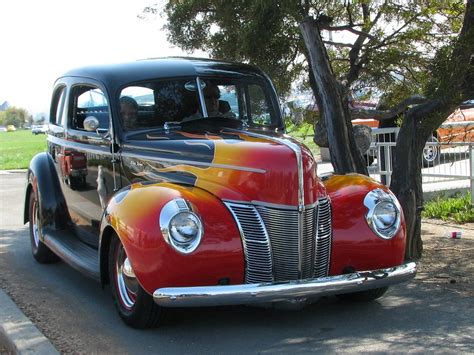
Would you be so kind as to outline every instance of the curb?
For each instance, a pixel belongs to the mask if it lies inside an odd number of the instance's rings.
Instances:
[[[50,342],[26,316],[22,312],[3,290],[0,289],[0,344],[3,344],[6,349],[14,354],[35,354],[46,355],[59,353]]]

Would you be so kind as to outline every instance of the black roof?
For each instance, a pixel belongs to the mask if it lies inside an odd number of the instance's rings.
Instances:
[[[208,59],[179,57],[171,57],[169,58],[162,58],[138,60],[133,62],[114,64],[92,66],[74,69],[66,73],[60,77],[79,77],[90,78],[101,81],[107,86],[117,88],[125,84],[132,82],[137,82],[154,78],[179,77],[210,76],[218,76],[247,77],[247,76],[264,78],[265,74],[255,66],[239,63]]]

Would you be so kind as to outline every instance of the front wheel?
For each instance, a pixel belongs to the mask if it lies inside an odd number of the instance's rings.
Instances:
[[[32,191],[30,195],[29,202],[29,226],[31,247],[33,256],[39,263],[51,263],[59,261],[59,257],[54,254],[41,240],[42,231],[41,216],[39,206],[39,201],[34,192]]]
[[[381,297],[385,294],[388,289],[388,287],[384,287],[380,288],[372,289],[369,290],[357,292],[338,295],[339,298],[346,301],[367,302],[369,302],[377,299]]]
[[[152,296],[147,293],[140,285],[137,280],[125,250],[119,238],[116,236],[112,239],[109,251],[109,275],[111,282],[113,298],[117,309],[120,316],[126,324],[134,328],[149,328],[158,326],[163,317],[164,310],[154,302]]]

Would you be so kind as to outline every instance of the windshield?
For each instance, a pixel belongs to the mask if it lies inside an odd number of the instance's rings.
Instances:
[[[265,82],[256,80],[192,78],[186,79],[158,80],[133,84],[122,89],[120,95],[120,105],[121,123],[124,130],[131,131],[152,128],[168,127],[172,125],[189,126],[192,121],[198,124],[205,121],[209,126],[209,118],[214,118],[215,126],[224,126],[232,122],[225,119],[236,120],[242,127],[272,129],[281,127],[280,120],[272,100],[272,93],[268,86]],[[226,118],[221,121],[217,118]]]

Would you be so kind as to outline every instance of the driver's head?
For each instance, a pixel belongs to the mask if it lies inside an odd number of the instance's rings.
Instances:
[[[138,109],[138,105],[136,101],[132,98],[128,96],[124,96],[120,98],[120,111],[123,123],[125,129],[132,129],[137,127]]]
[[[203,91],[207,112],[208,110],[208,115],[211,116],[211,113],[218,113],[219,105],[220,92],[218,87],[212,83],[208,82],[206,86]]]

